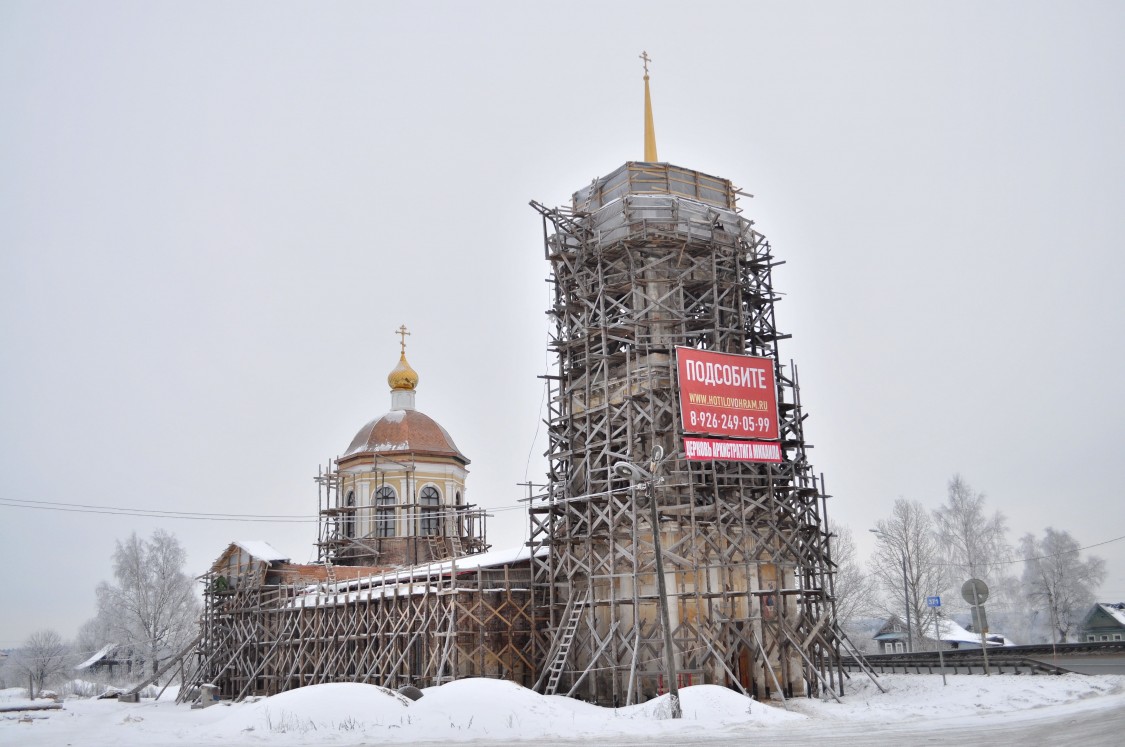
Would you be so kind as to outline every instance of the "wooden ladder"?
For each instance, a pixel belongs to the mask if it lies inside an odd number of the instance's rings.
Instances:
[[[427,540],[431,556],[431,560],[435,562],[443,560],[448,557],[445,538],[439,535],[427,535]]]
[[[564,670],[569,651],[575,636],[583,610],[587,605],[589,594],[588,590],[571,598],[563,614],[560,628],[558,633],[555,653],[547,670],[548,678],[544,694],[552,695],[557,693],[558,685]]]
[[[460,536],[456,535],[450,535],[450,544],[452,551],[452,557],[456,558],[461,557],[465,554]]]

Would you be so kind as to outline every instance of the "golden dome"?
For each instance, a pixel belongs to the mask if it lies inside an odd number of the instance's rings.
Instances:
[[[412,391],[416,389],[419,378],[417,373],[410,365],[407,361],[404,353],[402,353],[398,364],[389,374],[387,380],[392,390],[399,390]]]

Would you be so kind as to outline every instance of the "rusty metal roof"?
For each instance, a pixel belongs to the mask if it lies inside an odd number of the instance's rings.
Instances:
[[[397,454],[419,453],[452,457],[466,465],[470,461],[460,452],[447,431],[430,417],[416,410],[393,410],[362,426],[341,459],[367,453],[393,457]]]

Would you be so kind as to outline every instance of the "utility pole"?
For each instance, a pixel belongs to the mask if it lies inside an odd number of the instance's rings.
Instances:
[[[899,550],[901,559],[903,581],[905,613],[908,638],[908,652],[913,653],[912,623],[911,616],[906,557],[905,548],[898,545],[898,544],[892,536],[878,529],[869,529],[870,532],[880,536]]]
[[[671,718],[678,719],[683,717],[678,691],[678,674],[675,666],[674,653],[664,569],[655,486],[658,480],[654,473],[659,469],[663,458],[663,448],[656,446],[649,464],[650,470],[645,470],[628,462],[616,462],[613,467],[614,474],[634,482],[645,481],[650,513],[650,520],[653,536],[653,544],[659,608],[664,641],[664,658],[665,672],[669,682],[669,688]]]
[[[908,636],[908,653],[913,653],[912,625],[911,614],[911,607],[908,586],[907,566],[905,552],[902,550],[902,569],[907,630]]]
[[[674,658],[672,637],[661,544],[658,512],[656,505],[654,484],[655,478],[648,483],[648,492],[652,528],[660,612],[663,631],[665,668],[669,681],[669,692],[672,718],[682,718],[682,713],[678,691],[677,674]]]

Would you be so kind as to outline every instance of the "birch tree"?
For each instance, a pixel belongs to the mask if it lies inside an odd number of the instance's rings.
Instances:
[[[1080,558],[1080,544],[1067,532],[1047,528],[1042,539],[1028,533],[1020,540],[1020,549],[1025,559],[1022,581],[1025,595],[1031,604],[1046,615],[1057,642],[1065,643],[1094,602],[1097,589],[1105,578],[1105,561],[1098,557]]]
[[[870,568],[884,594],[885,611],[890,614],[903,614],[905,608],[910,608],[911,632],[916,650],[920,648],[927,632],[933,636],[935,610],[926,604],[926,596],[943,595],[950,584],[950,576],[935,535],[930,514],[921,503],[900,498],[895,501],[890,518],[876,522],[877,544],[870,563]]]
[[[164,659],[178,652],[195,637],[200,606],[191,577],[184,573],[186,554],[175,535],[157,529],[149,540],[140,539],[135,532],[123,542],[118,541],[114,555],[115,585],[103,582],[97,589],[98,615],[114,640],[131,648],[133,658],[144,662],[154,675]]]
[[[936,536],[943,552],[949,561],[968,578],[979,578],[986,580],[1003,570],[1003,563],[1010,558],[1011,549],[1007,542],[1007,519],[999,510],[990,515],[986,514],[984,493],[975,491],[959,474],[949,480],[947,491],[947,502],[933,512]]]

